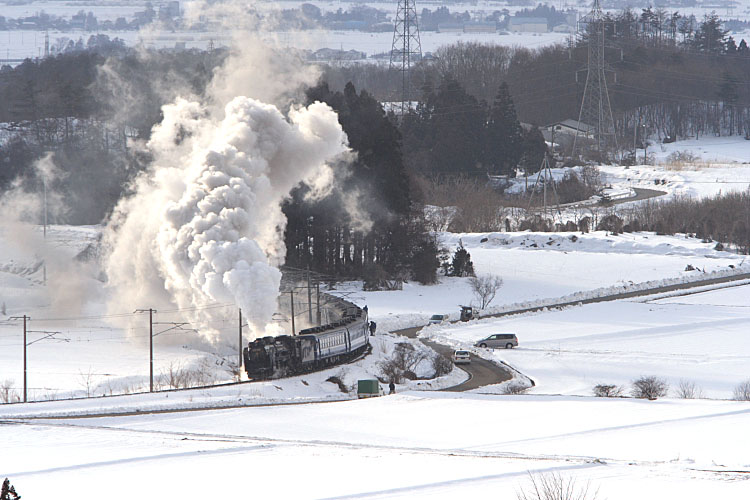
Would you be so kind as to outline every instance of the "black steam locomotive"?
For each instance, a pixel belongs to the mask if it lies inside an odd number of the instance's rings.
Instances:
[[[249,343],[243,350],[245,370],[250,379],[258,380],[279,378],[317,370],[352,359],[364,352],[369,345],[369,332],[367,312],[350,302],[337,298],[333,305],[338,310],[341,319],[332,323],[302,330],[296,336],[284,335],[273,337],[269,336],[257,339]]]

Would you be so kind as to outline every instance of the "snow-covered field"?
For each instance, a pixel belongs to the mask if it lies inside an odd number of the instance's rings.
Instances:
[[[746,499],[748,490],[748,461],[750,404],[738,402],[714,401],[598,399],[555,396],[491,396],[412,392],[367,400],[333,403],[89,419],[3,421],[0,425],[0,470],[25,498],[132,498],[134,494],[156,498],[251,496],[281,498],[513,498],[518,491],[530,488],[530,475],[554,473],[609,500],[641,498],[701,498]]]
[[[562,394],[591,395],[595,385],[601,384],[622,386],[629,393],[632,381],[642,376],[656,376],[664,379],[670,384],[672,396],[677,397],[681,381],[693,383],[704,397],[730,399],[736,385],[750,378],[750,284],[692,295],[653,300],[623,301],[595,304],[544,313],[475,321],[468,325],[433,326],[422,331],[422,336],[462,347],[470,347],[479,340],[493,333],[510,332],[517,333],[520,347],[510,350],[488,350],[473,348],[489,357],[506,362],[534,380],[537,385],[530,392],[542,394]],[[488,393],[492,388],[478,390]]]
[[[96,242],[99,229],[56,226],[49,231],[46,252],[37,230],[23,237],[7,228],[0,241],[0,291],[5,313],[0,322],[0,384],[8,379],[17,395],[23,371],[21,322],[10,317],[31,316],[28,353],[30,394],[36,403],[0,405],[0,476],[7,476],[25,498],[130,498],[136,493],[151,497],[254,495],[284,498],[408,498],[488,497],[511,498],[530,485],[529,474],[554,473],[611,500],[656,497],[746,499],[750,486],[749,438],[750,403],[730,401],[735,385],[750,378],[750,285],[747,281],[687,294],[680,292],[460,324],[444,324],[425,328],[420,335],[464,348],[491,333],[511,331],[520,337],[518,349],[475,352],[511,365],[537,383],[525,396],[501,396],[497,387],[479,389],[486,394],[422,392],[456,385],[467,377],[460,369],[435,381],[418,380],[397,387],[397,395],[358,401],[327,379],[335,375],[348,387],[377,373],[378,363],[405,339],[383,333],[392,328],[424,324],[431,313],[458,313],[458,306],[475,300],[465,279],[447,278],[431,288],[408,283],[401,292],[362,292],[356,284],[342,284],[338,292],[367,305],[380,333],[373,338],[374,354],[355,363],[314,374],[255,384],[73,400],[58,398],[144,389],[148,379],[147,316],[121,311],[122,317],[103,309],[105,289],[95,269],[71,260]],[[750,267],[743,257],[684,236],[575,234],[494,233],[441,235],[443,244],[452,249],[462,240],[479,274],[498,273],[505,281],[493,305],[499,309],[577,294],[597,295],[647,282],[686,281],[718,272],[739,272]],[[173,330],[155,337],[155,373],[162,376],[172,367],[201,371],[211,382],[231,380],[237,346],[206,346],[190,331]],[[670,383],[670,396],[655,401],[590,397],[594,384],[620,384],[628,395],[633,379],[654,375]],[[189,408],[196,411],[77,419],[71,415],[115,414]],[[699,399],[678,399],[680,383],[692,383]],[[43,284],[42,254],[49,260],[48,285]],[[60,301],[86,289],[85,300]],[[237,331],[233,309],[224,327]],[[417,375],[430,375],[426,363]],[[232,409],[206,411],[210,405]]]
[[[616,286],[621,292],[634,284],[665,279],[685,280],[702,279],[710,272],[731,271],[730,265],[739,271],[741,266],[750,270],[750,259],[730,252],[714,250],[715,243],[703,243],[699,240],[682,236],[659,236],[652,233],[627,233],[614,236],[603,232],[586,233],[523,233],[441,234],[441,243],[453,253],[460,240],[470,254],[478,275],[493,274],[501,276],[504,282],[491,305],[494,309],[518,304],[518,309],[533,306],[545,299],[554,299],[579,292],[612,294]],[[405,283],[403,293],[389,291],[363,292],[357,283],[339,287],[340,292],[349,292],[348,298],[368,305],[371,314],[378,324],[389,329],[410,326],[421,320],[423,325],[432,314],[448,314],[456,320],[461,306],[478,302],[467,279],[442,277],[440,286],[423,286],[416,283]],[[698,270],[686,271],[689,264]]]

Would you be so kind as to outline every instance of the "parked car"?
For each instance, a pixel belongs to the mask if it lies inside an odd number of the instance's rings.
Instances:
[[[429,324],[438,324],[442,323],[448,319],[448,315],[442,314],[433,314],[429,320]]]
[[[453,356],[453,361],[455,365],[462,364],[470,364],[471,360],[469,351],[463,350],[455,350]]]
[[[501,334],[494,334],[478,341],[475,345],[476,347],[491,348],[512,348],[518,346],[518,340],[515,334],[505,333]]]

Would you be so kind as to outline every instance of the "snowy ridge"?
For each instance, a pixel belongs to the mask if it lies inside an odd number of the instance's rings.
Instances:
[[[647,292],[669,286],[698,283],[715,279],[739,276],[750,276],[750,265],[730,269],[673,278],[668,278],[638,283],[632,283],[607,287],[586,291],[578,292],[560,297],[490,307],[479,313],[480,318],[504,313],[549,307],[560,307],[573,304],[580,301],[605,298],[615,300],[621,296],[636,292]]]
[[[649,232],[628,233],[616,235],[609,234],[601,231],[583,234],[517,232],[511,233],[500,232],[484,233],[441,233],[439,237],[442,244],[452,249],[458,246],[460,240],[467,250],[482,249],[508,248],[534,250],[574,251],[578,252],[636,254],[677,255],[713,258],[742,257],[732,253],[715,249],[716,242],[704,242],[698,239],[681,236],[664,236]]]

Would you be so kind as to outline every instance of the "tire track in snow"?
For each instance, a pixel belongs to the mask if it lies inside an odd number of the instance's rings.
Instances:
[[[220,441],[254,443],[258,446],[269,445],[314,446],[362,450],[392,451],[405,453],[446,456],[452,456],[466,458],[490,458],[543,461],[572,461],[582,463],[605,460],[614,462],[625,461],[600,457],[580,455],[560,455],[528,454],[509,451],[488,451],[474,450],[470,447],[464,448],[442,448],[416,447],[328,440],[313,440],[207,433],[202,433],[147,429],[138,429],[65,423],[34,421],[0,421],[0,425],[23,425],[117,432],[207,441]]]
[[[228,448],[213,450],[202,450],[134,457],[104,461],[70,465],[30,471],[23,471],[8,473],[4,473],[9,477],[19,477],[62,472],[66,472],[112,466],[118,466],[126,464],[165,460],[171,460],[178,458],[239,453],[264,449],[268,449],[272,447],[268,445],[257,445],[255,446],[248,446]]]
[[[559,434],[495,443],[487,444],[475,447],[469,447],[466,449],[476,449],[484,447],[502,446],[532,443],[572,437],[589,435],[648,427],[664,425],[672,425],[676,423],[733,416],[750,414],[750,409],[743,409],[734,411],[701,415],[697,415],[672,419],[667,419],[630,424],[599,428]]]
[[[565,472],[603,466],[607,464],[600,462],[591,462],[586,464],[553,467],[512,472],[449,480],[440,482],[427,483],[383,490],[365,492],[332,497],[325,497],[319,500],[338,500],[362,498],[386,496],[400,496],[406,493],[413,493],[419,491],[428,491],[434,489],[439,489],[448,486],[455,486],[470,483],[484,482],[519,477],[525,477],[531,474],[543,474]]]

